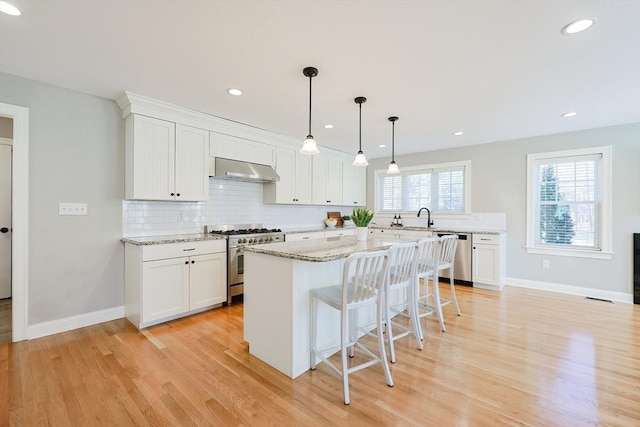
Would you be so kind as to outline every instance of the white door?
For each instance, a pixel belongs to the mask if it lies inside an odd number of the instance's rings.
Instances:
[[[182,201],[204,201],[208,200],[209,179],[208,174],[206,150],[208,150],[209,144],[209,131],[182,125],[176,125],[175,160],[175,188],[176,196],[175,200]]]
[[[8,145],[0,145],[0,299],[11,297],[11,222],[11,208],[12,204],[11,187],[12,165],[12,146]]]
[[[189,312],[189,257],[182,257],[143,262],[142,307],[141,322],[144,323]]]
[[[194,256],[190,257],[190,310],[194,310],[220,303],[227,301],[227,294],[226,269],[227,265],[226,252]]]

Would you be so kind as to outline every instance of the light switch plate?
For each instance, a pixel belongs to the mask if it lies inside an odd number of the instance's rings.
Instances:
[[[88,205],[85,203],[59,203],[59,215],[87,215],[88,209]]]

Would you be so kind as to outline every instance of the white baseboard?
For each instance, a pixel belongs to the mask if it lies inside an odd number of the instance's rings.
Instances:
[[[562,293],[602,299],[633,304],[633,295],[630,293],[626,293],[574,286],[544,282],[513,278],[507,278],[506,281],[507,285]]]
[[[46,322],[44,322],[28,326],[27,331],[27,339],[33,339],[55,334],[89,326],[100,323],[117,319],[123,318],[125,314],[124,306],[120,306],[102,310],[83,314]]]

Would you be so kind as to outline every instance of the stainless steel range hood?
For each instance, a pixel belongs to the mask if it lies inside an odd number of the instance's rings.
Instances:
[[[210,164],[209,176],[217,178],[254,182],[261,182],[266,183],[279,181],[280,177],[271,166],[216,157]]]

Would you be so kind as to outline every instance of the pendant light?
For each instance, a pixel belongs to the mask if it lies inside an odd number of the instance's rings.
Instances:
[[[361,118],[362,104],[366,102],[366,97],[356,97],[354,100],[355,103],[359,104],[359,150],[356,155],[352,164],[354,166],[363,167],[368,165],[368,162],[362,150],[361,141]]]
[[[392,159],[387,170],[387,174],[395,174],[400,173],[400,171],[395,161],[394,156],[394,141],[395,127],[395,123],[399,118],[395,116],[393,116],[388,118],[389,121],[392,122]]]
[[[307,67],[303,69],[303,74],[307,77],[309,77],[309,131],[307,136],[299,153],[310,155],[318,154],[319,152],[316,142],[314,138],[311,133],[311,123],[312,89],[312,78],[317,76],[318,72],[317,68],[311,67]]]

